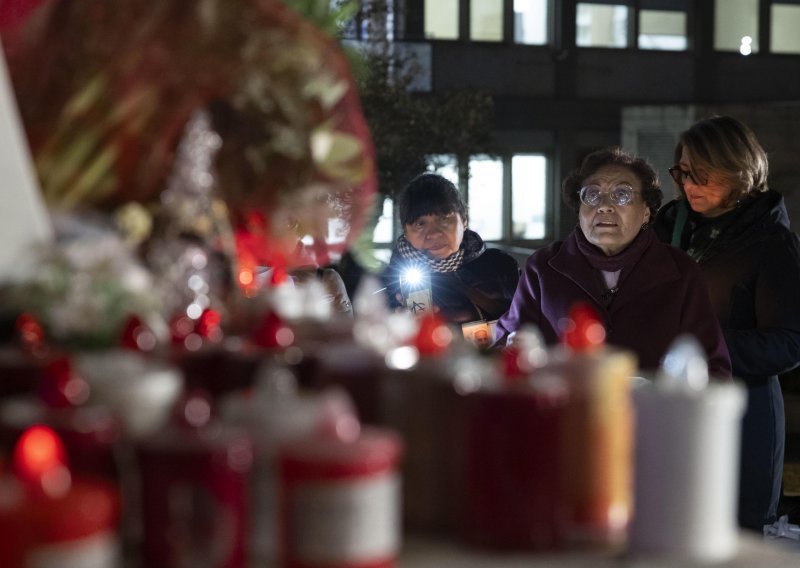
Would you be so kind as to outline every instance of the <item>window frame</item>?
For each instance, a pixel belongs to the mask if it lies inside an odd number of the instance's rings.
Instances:
[[[502,192],[503,205],[501,211],[501,221],[502,233],[500,239],[485,240],[491,247],[509,250],[524,250],[528,252],[554,240],[560,210],[557,205],[560,201],[560,187],[554,186],[554,164],[553,151],[539,148],[530,148],[524,149],[516,148],[500,154],[495,154],[488,156],[499,160],[502,165]],[[541,156],[545,159],[544,194],[544,235],[540,238],[528,239],[514,237],[512,223],[513,216],[512,189],[512,161],[514,156]],[[403,231],[396,208],[393,204],[393,232],[391,242],[372,242],[376,250],[393,248],[397,238]],[[457,185],[468,206],[470,206],[469,184],[463,175],[464,170],[456,158],[456,166],[459,176]],[[487,156],[487,154],[475,154],[468,159],[479,156]],[[437,171],[431,168],[427,171]],[[445,152],[442,156],[449,156]]]

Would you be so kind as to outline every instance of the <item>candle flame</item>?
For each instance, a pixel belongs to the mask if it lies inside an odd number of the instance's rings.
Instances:
[[[51,497],[63,496],[69,489],[71,480],[66,464],[66,452],[63,443],[57,434],[51,428],[41,425],[29,427],[20,437],[14,450],[14,468],[19,479],[36,490],[41,491]]]

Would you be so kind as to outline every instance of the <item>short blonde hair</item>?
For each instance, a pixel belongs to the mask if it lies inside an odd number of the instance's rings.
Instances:
[[[681,135],[675,150],[675,162],[679,163],[684,147],[690,155],[693,169],[705,169],[711,174],[717,174],[729,182],[737,186],[738,192],[734,197],[739,198],[751,194],[768,190],[768,164],[767,155],[752,130],[742,122],[730,116],[713,116],[697,122]]]

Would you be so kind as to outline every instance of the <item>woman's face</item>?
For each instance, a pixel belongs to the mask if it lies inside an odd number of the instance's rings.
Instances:
[[[406,238],[413,247],[424,252],[436,259],[444,259],[458,251],[461,245],[466,225],[464,221],[456,211],[446,215],[424,215],[404,226],[404,233]]]
[[[583,180],[582,187],[592,187],[600,191],[599,203],[594,207],[582,202],[579,211],[579,221],[581,230],[589,242],[600,248],[605,254],[611,256],[624,250],[638,234],[642,225],[650,220],[650,211],[641,195],[642,183],[638,176],[625,166],[611,164],[600,168]],[[628,188],[634,192],[631,202],[626,205],[618,205],[612,201],[611,192],[616,188]]]
[[[683,172],[691,173],[693,175],[683,175],[683,186],[687,201],[692,210],[707,217],[715,217],[735,208],[735,199],[732,200],[733,186],[721,179],[718,175],[693,168],[690,154],[684,145],[682,152],[678,165]]]

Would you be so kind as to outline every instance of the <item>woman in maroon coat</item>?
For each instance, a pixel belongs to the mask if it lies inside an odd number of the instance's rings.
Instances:
[[[711,375],[730,378],[731,366],[725,342],[711,305],[703,277],[696,263],[682,251],[660,242],[649,228],[661,203],[662,195],[656,173],[648,163],[617,148],[609,148],[592,153],[563,182],[562,195],[567,205],[578,210],[579,226],[565,239],[538,250],[529,257],[509,310],[497,321],[498,344],[503,345],[511,334],[527,323],[535,325],[549,344],[557,343],[561,337],[560,326],[575,303],[584,302],[594,307],[606,326],[606,343],[630,349],[637,354],[640,368],[648,371],[657,368],[672,341],[679,335],[687,333],[696,337],[706,351]]]

